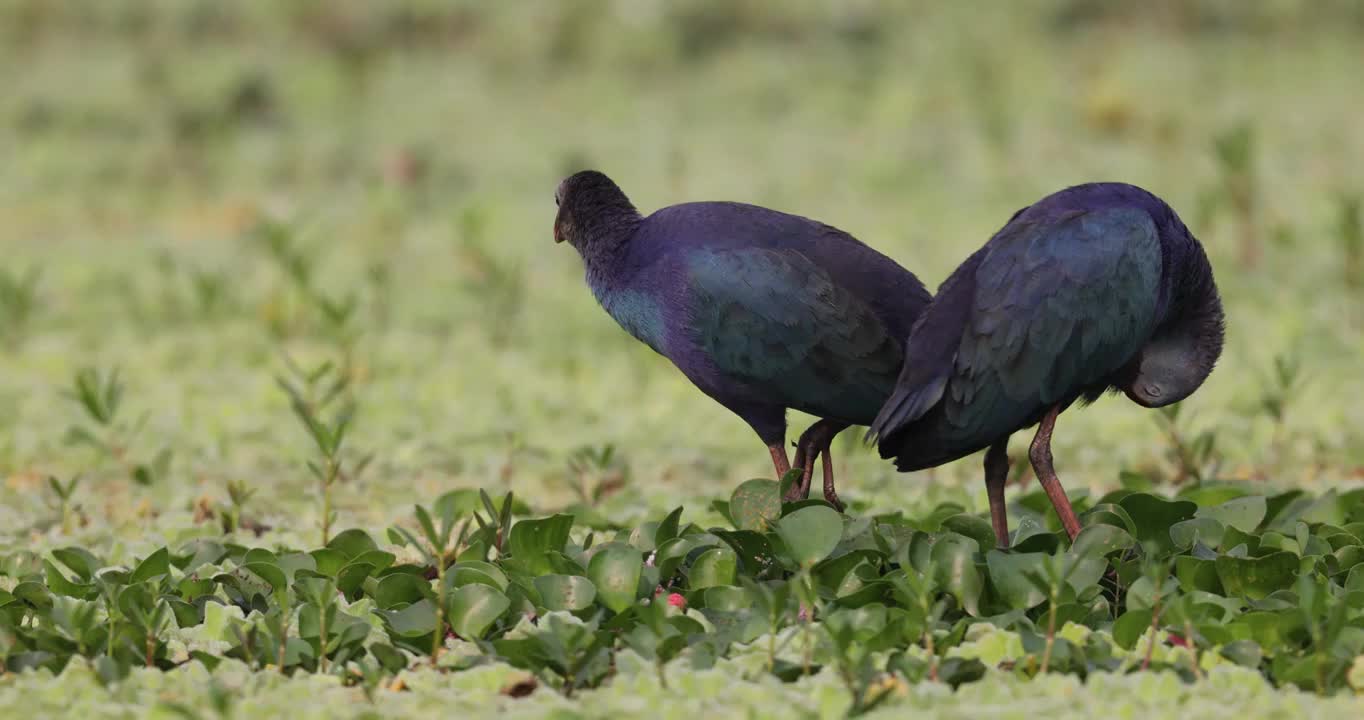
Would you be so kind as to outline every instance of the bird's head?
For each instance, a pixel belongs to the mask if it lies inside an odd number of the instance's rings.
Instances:
[[[1171,264],[1170,288],[1166,297],[1164,317],[1154,334],[1129,367],[1127,380],[1120,386],[1129,399],[1147,408],[1163,407],[1184,399],[1196,391],[1211,373],[1222,352],[1225,330],[1224,311],[1203,247],[1184,230],[1188,243],[1180,246],[1182,252],[1167,255],[1166,262]]]
[[[589,170],[576,173],[562,180],[557,187],[554,198],[558,208],[553,230],[555,242],[567,242],[585,254],[595,243],[619,240],[620,231],[634,228],[640,218],[638,212],[623,192],[609,177],[599,171]]]

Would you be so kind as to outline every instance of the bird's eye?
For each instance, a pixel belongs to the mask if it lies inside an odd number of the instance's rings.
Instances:
[[[554,196],[554,201],[556,206],[560,206],[560,195],[557,191]]]

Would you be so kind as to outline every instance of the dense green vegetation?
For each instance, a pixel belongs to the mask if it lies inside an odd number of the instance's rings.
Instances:
[[[623,713],[841,716],[851,711],[1077,717],[1103,713],[1357,717],[1364,678],[1364,514],[1360,355],[1364,348],[1358,59],[1364,16],[1353,2],[958,3],[583,2],[537,3],[0,0],[0,249],[0,712],[99,716],[408,716],[455,711],[598,716]],[[847,433],[835,448],[847,517],[818,504],[780,507],[775,481],[739,484],[771,467],[749,430],[614,325],[590,298],[573,251],[551,243],[552,192],[561,175],[588,165],[608,171],[645,210],[689,199],[739,199],[819,217],[884,250],[934,286],[1018,207],[1066,184],[1110,178],[1138,183],[1169,199],[1209,249],[1228,310],[1228,348],[1210,382],[1176,412],[1150,412],[1113,398],[1060,418],[1057,467],[1088,528],[1068,549],[1021,461],[1009,498],[1018,536],[1014,553],[992,552],[978,459],[902,476]]]

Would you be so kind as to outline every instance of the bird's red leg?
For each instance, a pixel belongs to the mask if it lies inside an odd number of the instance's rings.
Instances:
[[[808,498],[813,466],[817,450],[812,451],[811,443],[808,437],[810,431],[808,430],[801,435],[796,444],[796,452],[794,460],[794,467],[802,471],[801,479],[789,489],[787,495],[782,499],[786,502],[797,502]]]
[[[984,461],[985,480],[992,524],[997,540],[997,546],[1002,549],[1006,549],[1010,546],[1007,516],[1004,498],[1004,490],[1009,468],[1006,437],[992,445],[987,451]]]
[[[839,498],[835,490],[833,463],[831,448],[832,436],[825,443],[822,452],[823,486],[826,501],[841,513],[845,509]]]
[[[781,441],[768,447],[777,474],[778,482],[790,469],[790,465],[787,456],[785,448]]]
[[[1054,471],[1052,454],[1050,444],[1055,421],[1061,410],[1061,406],[1055,406],[1043,417],[1030,448],[1029,457],[1040,484],[1048,496],[1069,537],[1073,541],[1081,529],[1079,522]]]

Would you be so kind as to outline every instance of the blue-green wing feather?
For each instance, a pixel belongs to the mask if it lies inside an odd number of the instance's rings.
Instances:
[[[882,455],[899,455],[902,466],[925,466],[970,452],[1025,424],[1054,403],[1069,402],[1122,367],[1142,347],[1154,320],[1162,264],[1159,238],[1150,216],[1142,210],[1122,207],[1076,212],[1043,220],[1012,222],[962,268],[963,275],[948,280],[910,338],[904,374],[875,428],[882,438]],[[949,362],[944,351],[950,325],[959,335]],[[931,328],[938,338],[931,348],[920,337]],[[931,415],[930,427],[916,427],[913,422]]]
[[[752,249],[698,250],[687,259],[688,282],[695,299],[690,326],[699,345],[719,371],[776,404],[860,424],[869,422],[891,389],[902,360],[901,342],[891,336],[867,303],[833,281],[827,273],[797,250]]]

